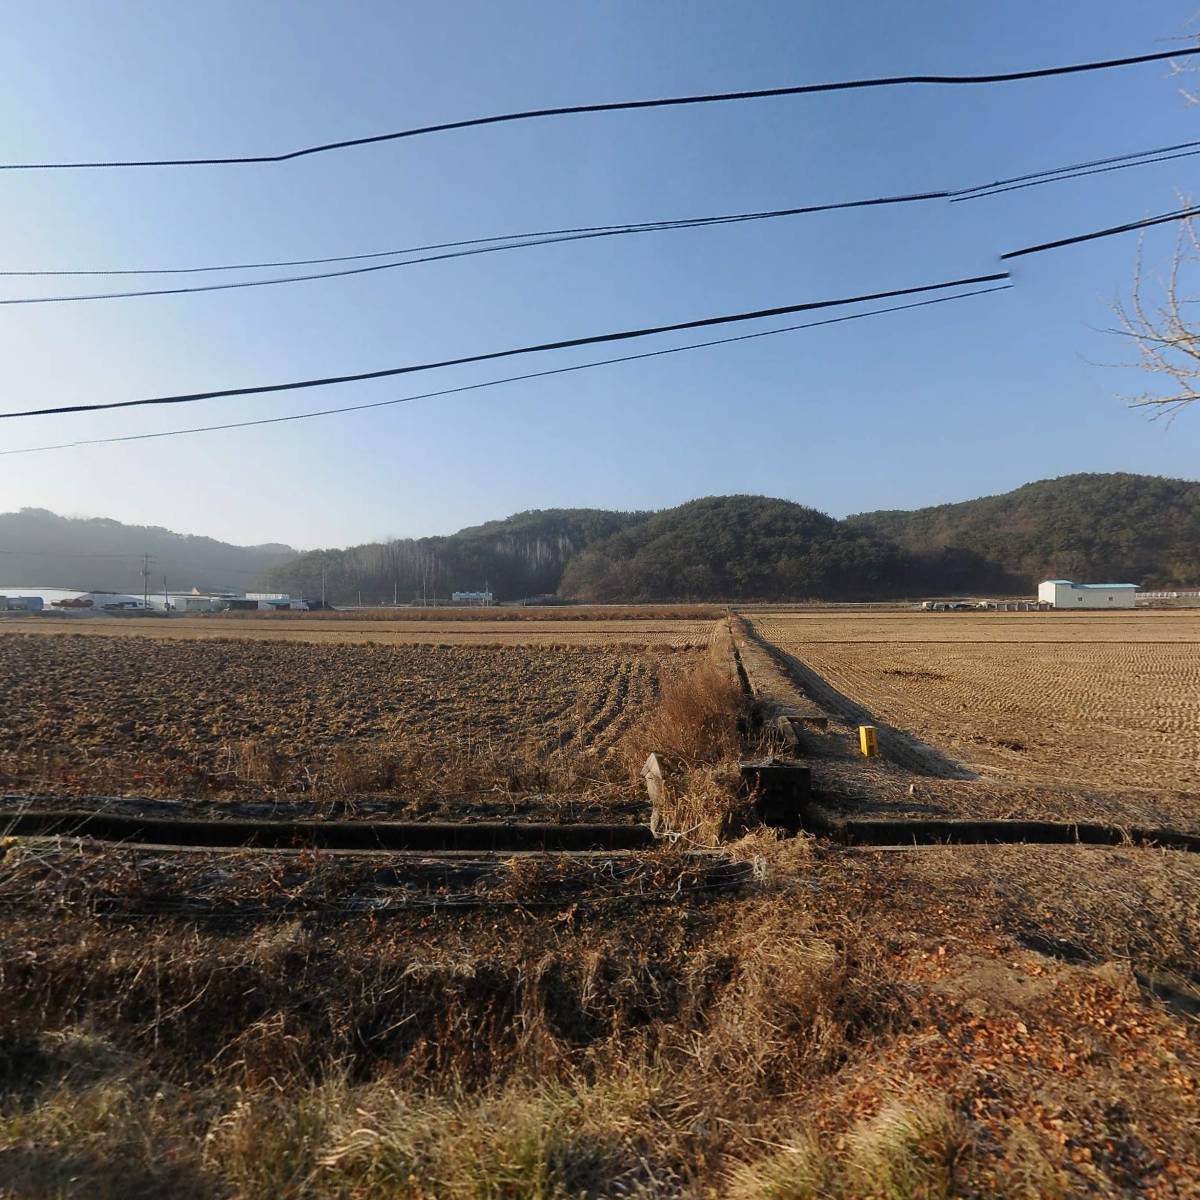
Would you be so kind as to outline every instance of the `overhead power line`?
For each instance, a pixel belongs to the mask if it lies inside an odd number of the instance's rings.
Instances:
[[[46,170],[249,164],[274,163],[356,147],[470,128],[572,115],[641,110],[914,85],[986,85],[1093,72],[1173,59],[1200,53],[1200,46],[1121,58],[1000,73],[969,75],[906,75],[717,93],[706,93],[663,98],[550,107],[497,114],[409,128],[391,132],[324,143],[280,153],[239,156],[25,163],[0,163],[1,170]]]
[[[1026,187],[1038,186],[1111,170],[1127,169],[1200,154],[1200,141],[1189,141],[1168,146],[1117,155],[1029,173],[996,181],[992,183],[958,190],[952,194],[952,202],[983,198]]]
[[[0,450],[0,456],[46,452],[96,445],[148,440],[284,423],[393,406],[425,399],[439,398],[498,386],[584,371],[615,364],[667,356],[700,349],[749,341],[785,333],[843,323],[881,315],[942,304],[1010,289],[1013,285],[1005,283],[997,286],[784,327],[606,359],[536,372],[494,379],[421,394],[355,405],[189,428],[84,440],[40,446]]]
[[[797,207],[695,217],[661,219],[653,221],[570,227],[473,238],[382,251],[301,259],[248,262],[182,267],[128,268],[73,270],[0,270],[0,277],[48,277],[189,274],[330,264],[400,256],[467,247],[475,247],[498,243],[538,243],[533,239],[548,239],[578,235],[635,232],[686,227],[694,225],[730,223],[877,205],[896,204],[927,199],[946,198],[957,193],[937,191],[880,197]]]
[[[642,223],[633,225],[605,227],[596,230],[523,235],[524,239],[504,243],[492,238],[450,244],[470,247],[426,256],[340,270],[265,279],[252,279],[200,285],[116,292],[0,299],[0,305],[30,305],[172,295],[258,287],[360,275],[432,262],[529,247],[630,234],[731,224],[834,210],[908,203],[946,196],[947,192],[888,197],[777,210]],[[383,255],[364,255],[355,257],[379,257]]]
[[[1151,227],[1166,223],[1189,219],[1200,214],[1200,208],[1183,208],[1169,213],[1091,232],[1067,237],[1011,251],[1001,255],[1001,260],[1009,260]]]
[[[378,259],[404,259],[351,268],[262,279],[238,280],[209,284],[96,293],[0,298],[0,305],[33,305],[175,295],[279,285],[353,276],[475,255],[598,238],[752,222],[834,211],[915,203],[943,199],[954,202],[987,198],[1001,193],[1070,180],[1087,175],[1136,167],[1200,154],[1200,140],[1057,167],[957,190],[937,190],[793,207],[609,225],[572,227],[469,239],[399,249],[317,258],[251,262],[171,268],[166,267],[71,270],[0,270],[0,277],[44,277],[178,275],[357,262]]]
[[[136,407],[179,404],[211,399],[299,390],[396,376],[529,354],[628,340],[667,333],[761,319],[1003,280],[1009,277],[1007,272],[992,274],[830,300],[814,301],[655,326],[549,342],[399,367],[280,383],[93,404],[70,405],[1,413],[0,419],[65,414]]]

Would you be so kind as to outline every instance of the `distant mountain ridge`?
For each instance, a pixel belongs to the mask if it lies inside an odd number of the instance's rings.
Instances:
[[[297,553],[287,545],[237,546],[207,537],[179,534],[157,526],[134,526],[103,518],[67,518],[39,508],[25,508],[18,512],[0,514],[0,589],[25,586],[62,587],[140,594],[143,588],[141,555],[151,554],[150,581],[152,590],[160,590],[164,575],[171,590],[228,588],[250,590],[270,566]]]
[[[902,549],[923,554],[952,550],[973,555],[1011,576],[1016,585],[1028,591],[1038,580],[1053,577],[1168,587],[1200,585],[1200,482],[1126,473],[1086,473],[1030,483],[1007,493],[909,511],[869,512],[848,517],[846,524],[895,541]]]
[[[1200,587],[1200,482],[1114,472],[1072,475],[1028,484],[1007,493],[915,510],[860,513],[841,521],[788,500],[743,495],[704,498],[655,513],[583,509],[530,510],[439,537],[409,538],[301,553],[279,545],[242,547],[109,521],[67,519],[34,508],[0,516],[0,583],[141,590],[140,553],[156,554],[155,582],[165,573],[172,588],[258,586],[343,603],[406,602],[489,588],[501,601],[548,593],[584,601],[869,599],[940,594],[1030,594],[1039,579],[1054,577],[1166,587]]]

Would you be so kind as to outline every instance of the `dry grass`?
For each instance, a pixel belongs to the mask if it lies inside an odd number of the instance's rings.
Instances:
[[[735,676],[712,659],[704,659],[689,671],[664,681],[657,704],[625,736],[617,751],[634,778],[653,751],[670,767],[665,794],[655,813],[656,826],[693,844],[713,845],[746,826],[749,798],[741,794],[738,761],[743,756],[749,706]]]
[[[954,1196],[1183,1195],[1194,1154],[1195,1055],[1180,1019],[1104,973],[1034,956],[992,932],[997,904],[932,864],[924,874],[896,859],[772,844],[773,885],[740,900],[690,897],[649,910],[630,903],[540,916],[510,910],[327,925],[309,919],[208,929],[186,922],[103,923],[76,910],[0,916],[6,951],[0,970],[0,1194],[61,1197],[430,1198],[729,1197],[938,1200]],[[1117,928],[1129,915],[1093,891],[1091,922]],[[1179,918],[1147,908],[1140,935],[1146,946]],[[1132,855],[1117,893],[1140,888],[1141,860]]]
[[[1145,612],[926,614],[894,616],[770,614],[753,618],[758,633],[809,669],[837,694],[829,701],[852,714],[851,704],[865,710],[871,720],[917,736],[943,753],[1002,781],[1193,792],[1200,777],[1199,614]]]
[[[471,908],[451,909],[444,889],[392,910],[338,906],[396,885],[396,860],[187,855],[185,867],[130,846],[72,866],[67,851],[22,842],[0,865],[0,1196],[116,1200],[169,1196],[192,1200],[596,1200],[614,1196],[661,1200],[947,1200],[951,1197],[1186,1197],[1200,1174],[1196,1129],[1200,1028],[1187,1012],[1188,990],[1200,977],[1200,860],[1141,850],[1015,847],[856,853],[758,831],[730,847],[731,856],[755,864],[755,881],[734,894],[707,886],[712,856],[687,853],[683,839],[627,861],[513,860]],[[673,796],[675,828],[703,840],[727,831],[739,804],[731,766],[741,754],[745,699],[721,654],[672,679],[615,740],[603,766],[627,788],[649,749],[674,754],[683,766]],[[428,747],[428,769],[462,784],[507,770],[511,788],[580,784],[590,755],[458,759]],[[226,769],[264,789],[281,768],[269,736],[230,740]],[[394,784],[392,760],[361,755],[330,765],[347,795]],[[613,686],[586,725],[611,727],[621,691]],[[237,895],[247,906],[219,911],[183,900]],[[150,915],[154,899],[173,902],[176,916]],[[300,915],[275,903],[292,897],[311,902]]]
[[[642,606],[598,605],[577,606],[569,605],[514,607],[431,607],[330,610],[305,612],[235,611],[219,615],[224,618],[253,621],[319,620],[324,621],[485,622],[588,621],[652,621],[671,620],[708,621],[718,619],[724,611],[719,605],[646,605]]]
[[[623,751],[640,765],[648,752],[657,751],[692,767],[737,758],[742,750],[742,728],[747,711],[747,703],[735,680],[711,662],[703,661],[686,673],[664,680],[656,705],[627,737]]]
[[[844,1154],[830,1154],[812,1135],[788,1141],[766,1157],[736,1166],[730,1176],[729,1200],[952,1200],[962,1195],[970,1175],[969,1166],[973,1137],[968,1125],[939,1100],[929,1099],[892,1103],[847,1135]]]
[[[707,1115],[733,1102],[747,1118],[834,1067],[853,1047],[889,1028],[897,1003],[873,972],[817,937],[774,938],[768,909],[733,920],[731,939],[697,940],[697,917],[711,935],[718,914],[697,909],[644,920],[629,912],[554,947],[544,931],[508,921],[502,954],[477,949],[494,919],[441,940],[410,929],[404,939],[360,932],[348,939],[318,937],[292,923],[252,939],[180,934],[169,929],[92,932],[57,946],[52,925],[26,930],[20,970],[7,972],[0,993],[7,1012],[24,1014],[0,1046],[0,1195],[152,1195],[164,1186],[163,1163],[179,1174],[175,1193],[247,1197],[543,1197],[680,1194],[721,1156],[730,1135]],[[53,1030],[90,1027],[104,1031],[65,1044]],[[38,1014],[11,1001],[41,995]]]

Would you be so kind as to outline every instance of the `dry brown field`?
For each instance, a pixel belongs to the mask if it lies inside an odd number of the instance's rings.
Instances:
[[[699,604],[659,605],[598,605],[504,606],[468,606],[392,607],[316,610],[308,612],[278,611],[232,611],[222,615],[227,618],[245,621],[310,621],[341,622],[345,621],[460,622],[473,623],[495,621],[508,622],[549,621],[560,622],[632,620],[645,621],[672,620],[717,620],[724,612],[722,606]]]
[[[360,645],[237,639],[22,635],[11,631],[0,639],[0,787],[13,791],[43,786],[62,794],[131,793],[140,795],[387,794],[399,805],[415,795],[467,789],[556,790],[556,771],[577,791],[588,791],[573,775],[586,762],[593,776],[604,776],[599,763],[658,696],[662,681],[695,662],[699,651],[624,645]]]
[[[0,1195],[112,1200],[493,1199],[867,1200],[1195,1195],[1200,1044],[1200,858],[1133,847],[966,846],[860,850],[738,825],[715,847],[688,815],[685,836],[630,853],[434,860],[421,854],[185,849],[62,838],[0,838]],[[764,749],[746,733],[744,696],[702,650],[626,642],[566,646],[495,640],[456,645],[304,638],[130,636],[138,626],[187,627],[186,622],[93,621],[59,635],[0,635],[0,790],[161,798],[98,802],[104,809],[194,795],[217,817],[267,799],[272,818],[313,800],[319,815],[646,821],[636,766],[651,746],[690,762],[676,815],[736,809],[737,760]],[[899,795],[913,777],[898,762],[813,758],[814,774],[863,794],[876,770]],[[970,656],[979,640],[941,638],[895,646]],[[1066,645],[1068,651],[1124,652],[1120,641]],[[1014,658],[1034,647],[995,642],[984,648]],[[834,721],[824,740],[850,743],[851,727]],[[1187,648],[1161,640],[1134,644],[1167,655]],[[827,636],[815,649],[837,654],[848,638]]]
[[[987,774],[1019,781],[1101,787],[1200,790],[1200,613],[1105,612],[1087,615],[1050,613],[769,614],[753,616],[754,627],[762,637],[819,675],[829,686],[880,720]]]
[[[67,634],[183,640],[237,639],[335,644],[434,645],[564,645],[705,646],[712,626],[712,619],[633,618],[553,619],[542,617],[508,620],[427,617],[415,619],[368,619],[356,614],[329,614],[263,614],[157,617],[90,616],[71,617],[52,615],[0,619],[0,636],[9,633]]]

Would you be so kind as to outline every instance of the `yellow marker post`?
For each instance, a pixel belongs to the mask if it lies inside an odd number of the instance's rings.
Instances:
[[[878,755],[878,749],[876,727],[869,725],[859,726],[859,742],[862,755],[866,757],[874,757]]]

